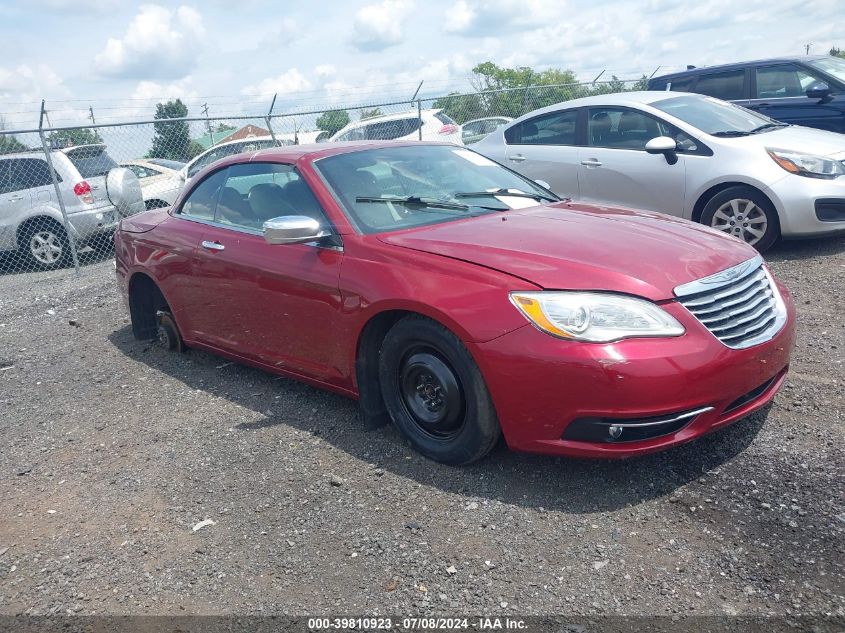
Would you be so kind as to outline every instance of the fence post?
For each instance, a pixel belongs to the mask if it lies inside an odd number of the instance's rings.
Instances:
[[[276,100],[277,94],[274,94],[268,113],[265,118],[265,121],[267,126],[274,144],[278,144],[274,131],[272,127],[271,118],[273,112],[274,106]]]
[[[56,172],[52,161],[50,149],[47,142],[44,134],[43,123],[45,112],[45,101],[42,99],[39,123],[39,135],[46,160],[48,165],[63,221],[64,226],[74,266],[77,276],[80,276],[80,269],[76,246],[76,240],[71,230],[61,190],[60,189]]]
[[[419,99],[418,98],[417,103],[418,117],[420,124],[418,131],[419,140],[421,141],[423,140],[422,135],[422,131],[423,123],[422,125],[421,106],[421,100]]]

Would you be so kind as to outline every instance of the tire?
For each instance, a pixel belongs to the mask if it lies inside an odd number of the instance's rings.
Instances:
[[[452,332],[426,317],[410,316],[397,322],[386,334],[379,355],[379,380],[385,405],[394,423],[417,451],[430,459],[450,465],[465,465],[483,458],[490,452],[500,437],[501,431],[491,398],[480,371],[466,348]]]
[[[157,199],[153,199],[145,201],[145,209],[150,210],[160,208],[164,208],[170,206],[167,202]]]
[[[767,251],[780,237],[780,227],[777,213],[771,202],[758,190],[748,186],[732,186],[718,193],[709,200],[705,206],[700,219],[701,223],[741,239],[761,252]]]
[[[24,227],[20,235],[20,247],[29,265],[36,270],[51,270],[59,268],[66,264],[70,256],[70,245],[65,229],[54,220],[49,218],[36,218]]]

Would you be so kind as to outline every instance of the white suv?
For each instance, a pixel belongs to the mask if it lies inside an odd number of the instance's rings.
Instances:
[[[22,255],[25,267],[45,270],[59,267],[67,262],[70,254],[68,238],[48,163],[42,151],[31,151],[0,155],[0,251],[16,251]],[[81,247],[99,237],[109,238],[121,217],[143,211],[145,207],[138,178],[130,171],[121,167],[106,153],[104,144],[92,144],[52,150],[50,156],[57,175],[58,185],[67,215],[69,230]]]
[[[458,144],[463,144],[460,127],[447,115],[439,109],[427,109],[420,112],[413,110],[392,114],[375,116],[350,123],[330,138],[331,142],[365,140],[420,140],[420,128],[422,128],[422,140],[432,140],[452,142]]]

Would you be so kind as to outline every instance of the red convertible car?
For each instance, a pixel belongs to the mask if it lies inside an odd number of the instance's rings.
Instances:
[[[588,457],[626,457],[679,445],[741,418],[770,401],[783,382],[796,332],[791,298],[752,248],[722,233],[683,220],[636,210],[592,206],[558,199],[545,188],[466,148],[436,143],[372,142],[275,148],[229,157],[200,172],[171,207],[125,218],[115,235],[117,276],[129,306],[134,335],[140,339],[160,338],[169,348],[196,347],[358,399],[365,421],[372,425],[392,421],[420,453],[440,462],[465,465],[486,455],[501,436],[515,450]]]

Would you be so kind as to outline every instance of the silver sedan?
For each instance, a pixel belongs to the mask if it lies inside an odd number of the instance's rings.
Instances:
[[[530,112],[472,146],[475,150],[535,180],[545,181],[555,193],[575,199],[656,211],[697,221],[741,239],[763,251],[781,237],[815,236],[845,231],[845,135],[783,124],[736,105],[706,96],[671,92],[630,92],[572,100]]]

